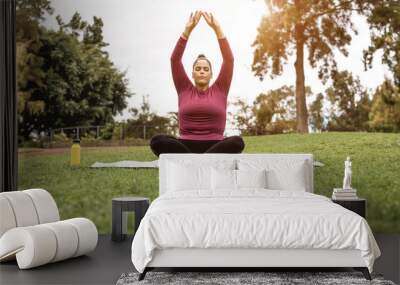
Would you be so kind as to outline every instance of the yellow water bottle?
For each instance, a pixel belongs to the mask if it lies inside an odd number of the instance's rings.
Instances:
[[[78,139],[74,139],[73,142],[71,149],[71,160],[70,162],[71,166],[79,166],[80,164],[80,140]]]

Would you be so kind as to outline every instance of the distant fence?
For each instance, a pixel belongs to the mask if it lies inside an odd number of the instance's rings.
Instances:
[[[55,140],[54,139],[55,134],[64,134],[70,138],[76,138],[81,139],[81,137],[87,137],[89,132],[91,137],[97,138],[101,137],[102,133],[107,126],[105,125],[96,125],[94,126],[73,126],[54,129],[49,129],[47,136],[50,143]],[[178,135],[178,129],[171,128],[166,130],[164,126],[152,125],[141,125],[139,126],[129,126],[131,133],[136,134],[137,135],[130,135],[130,137],[144,139],[144,140],[149,139],[155,134],[162,134],[160,133],[176,136]],[[119,134],[119,140],[124,140],[127,136],[127,124],[119,124],[113,128],[120,129],[117,131],[113,131],[114,134],[117,133]],[[225,133],[234,134],[240,134],[240,129],[236,128],[225,128]],[[160,129],[164,131],[156,132]],[[112,139],[116,139],[115,137]]]
[[[56,132],[65,133],[71,130],[72,130],[72,132],[76,138],[80,139],[80,135],[82,131],[82,130],[86,130],[95,129],[96,131],[96,136],[94,137],[98,138],[100,135],[100,129],[105,126],[98,125],[96,126],[79,126],[67,127],[55,129],[50,129],[49,131],[49,135],[50,141],[52,141]]]
[[[159,134],[165,134],[178,137],[179,131],[178,126],[152,125],[148,124],[136,125],[128,124],[124,122],[120,122],[113,125],[101,125],[71,126],[43,131],[39,134],[33,134],[30,140],[22,141],[19,145],[23,147],[41,147],[45,148],[60,147],[67,147],[71,145],[72,139],[77,138],[81,139],[81,144],[87,146],[118,146],[147,145],[152,136]],[[280,132],[275,130],[264,131],[260,131],[255,128],[251,128],[247,129],[231,127],[225,127],[224,137],[229,137],[234,135],[247,136],[257,136],[270,135],[280,133],[287,133],[296,132],[293,130]]]

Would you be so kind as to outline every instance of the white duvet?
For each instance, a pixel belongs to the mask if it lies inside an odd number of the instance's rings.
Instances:
[[[292,191],[266,190],[249,189],[231,192],[219,192],[218,197],[204,193],[200,194],[195,191],[172,192],[164,194],[153,201],[141,223],[133,240],[131,253],[132,261],[136,269],[141,273],[152,258],[154,250],[174,247],[183,248],[294,248],[337,249],[359,249],[367,267],[371,273],[374,261],[380,255],[380,251],[365,219],[358,215],[334,203],[326,197],[306,192]]]

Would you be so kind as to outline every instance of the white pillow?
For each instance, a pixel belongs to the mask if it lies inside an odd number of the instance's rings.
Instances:
[[[199,160],[177,159],[167,161],[166,166],[166,191],[205,190],[211,191],[211,168],[222,169],[234,169],[236,164],[236,160]]]
[[[283,171],[275,169],[269,170],[267,175],[268,183],[268,188],[275,190],[282,190],[301,191],[306,192],[306,184],[307,184],[305,180],[303,166],[299,165],[297,168],[288,170],[283,172]]]
[[[267,172],[267,189],[280,190],[305,191],[308,189],[309,180],[308,177],[306,161],[302,160],[278,159],[271,159],[267,160],[259,159],[240,159],[237,161],[238,169],[243,170],[254,170],[266,168]]]
[[[211,189],[211,179],[210,175],[211,167],[195,165],[184,165],[177,163],[169,162],[168,167],[167,191],[178,191],[207,189]]]
[[[232,169],[219,169],[212,167],[211,170],[211,186],[212,190],[230,190],[228,191],[236,190],[236,170]]]
[[[239,190],[243,188],[267,188],[267,178],[265,169],[259,170],[250,170],[252,171],[245,170],[241,170],[221,169],[211,168],[211,178],[212,190],[231,190],[229,191]]]
[[[267,171],[266,169],[256,170],[242,170],[238,169],[240,170],[236,170],[236,175],[237,187],[238,189],[243,188],[267,188],[268,184],[267,183]]]

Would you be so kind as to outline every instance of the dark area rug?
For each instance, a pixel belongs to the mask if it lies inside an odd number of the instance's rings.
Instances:
[[[177,284],[181,285],[186,284],[221,284],[225,285],[238,284],[269,284],[273,285],[282,284],[286,285],[303,284],[319,284],[332,285],[363,284],[396,285],[392,281],[384,280],[383,275],[372,274],[373,281],[366,280],[361,272],[163,272],[151,271],[146,274],[145,280],[138,281],[139,273],[123,273],[115,285],[151,284],[155,284],[159,285],[168,284],[172,285]]]

